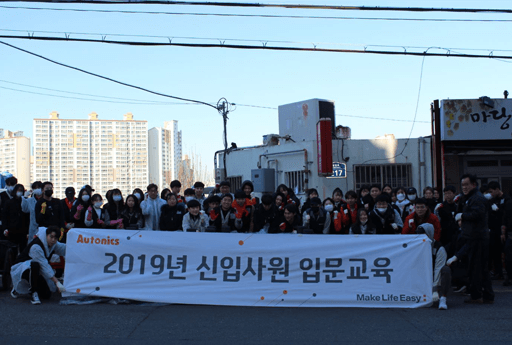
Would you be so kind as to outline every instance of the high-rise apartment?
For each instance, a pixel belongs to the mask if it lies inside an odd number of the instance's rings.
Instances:
[[[164,127],[155,127],[149,130],[148,138],[149,148],[149,181],[158,185],[160,190],[169,187],[171,181],[178,178],[179,167],[181,163],[182,151],[182,144],[181,131],[178,131],[178,121],[174,120],[172,121],[164,122]]]
[[[14,175],[18,180],[18,182],[24,185],[26,189],[30,189],[31,178],[30,171],[30,139],[24,136],[22,131],[13,132],[0,129],[0,171],[7,171]]]
[[[124,196],[130,194],[137,187],[145,190],[148,182],[148,174],[147,121],[135,121],[131,113],[125,114],[122,120],[100,120],[95,112],[88,115],[88,119],[60,119],[58,112],[52,112],[49,119],[33,119],[34,151],[34,179],[44,181],[48,180],[54,183],[54,192],[56,197],[64,197],[65,187],[72,186],[78,191],[83,186],[89,184],[99,193],[104,196],[107,190],[116,188],[121,190]]]

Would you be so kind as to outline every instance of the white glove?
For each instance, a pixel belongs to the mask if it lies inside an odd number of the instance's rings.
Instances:
[[[409,219],[409,226],[410,226],[414,223],[414,219]]]
[[[449,266],[454,262],[458,260],[459,259],[455,256],[451,257],[451,258],[447,260],[446,265]]]
[[[397,230],[398,229],[398,225],[396,223],[392,223],[391,225],[394,230]]]
[[[61,293],[66,291],[65,287],[59,282],[57,282],[56,285],[57,288]]]
[[[440,204],[437,204],[434,210],[434,212],[437,212],[438,210],[442,205],[442,203],[438,203]]]
[[[8,233],[9,233],[8,229],[5,229],[3,233],[5,237],[8,237]]]
[[[435,292],[433,292],[432,297],[433,302],[438,302],[439,300],[439,295],[437,291]]]
[[[70,223],[66,224],[66,229],[70,229],[74,227],[74,223]]]
[[[457,215],[456,213],[455,220],[457,223],[460,219],[461,221],[462,213],[458,213]]]
[[[344,212],[346,214],[348,214],[348,209],[345,209]]]
[[[28,198],[30,196],[31,192],[29,191],[25,191],[24,196],[26,198]]]
[[[496,204],[494,204],[491,206],[493,211],[498,211],[499,208],[498,207]]]

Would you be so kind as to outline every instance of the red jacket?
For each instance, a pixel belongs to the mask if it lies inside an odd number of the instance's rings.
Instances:
[[[438,217],[428,210],[425,219],[421,222],[415,211],[406,217],[402,231],[402,234],[416,234],[416,228],[420,225],[424,223],[431,223],[434,227],[434,237],[435,241],[439,241],[441,236],[441,226]]]

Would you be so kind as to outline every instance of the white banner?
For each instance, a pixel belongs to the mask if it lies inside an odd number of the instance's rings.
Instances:
[[[152,231],[74,229],[68,233],[65,273],[65,286],[68,292],[84,295],[111,297],[154,302],[195,304],[282,307],[370,307],[387,308],[392,307],[413,308],[431,305],[432,298],[432,268],[431,243],[425,235],[330,235],[195,233]]]

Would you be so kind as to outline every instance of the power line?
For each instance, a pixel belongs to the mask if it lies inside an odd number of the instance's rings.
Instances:
[[[103,4],[150,4],[173,5],[208,6],[223,7],[252,8],[280,8],[293,9],[326,10],[373,11],[415,12],[442,12],[465,13],[512,13],[512,9],[489,9],[467,8],[435,8],[413,7],[401,7],[357,6],[316,5],[300,4],[276,4],[254,3],[224,2],[205,2],[173,1],[143,0],[128,1],[124,0],[117,1],[95,0],[19,0],[19,2],[59,3]],[[0,0],[0,2],[10,2],[13,0]]]
[[[216,106],[210,104],[205,102],[169,95],[158,92],[153,91],[141,87],[126,83],[107,77],[94,73],[75,67],[58,62],[38,54],[29,51],[15,46],[2,41],[0,41],[0,44],[2,44],[12,48],[45,60],[58,65],[78,71],[87,74],[103,79],[122,85],[132,88],[134,88],[142,91],[161,96],[179,100],[189,102],[201,104],[211,107],[218,110]]]
[[[261,46],[226,44],[222,42],[218,44],[173,43],[169,37],[169,43],[157,42],[116,41],[104,39],[85,39],[65,37],[47,37],[25,36],[18,36],[0,35],[0,38],[4,38],[32,40],[53,41],[82,42],[104,43],[113,44],[137,46],[173,46],[186,47],[209,48],[224,48],[235,49],[258,50],[293,51],[314,52],[351,53],[389,55],[432,56],[439,57],[481,58],[498,59],[512,59],[512,56],[496,55],[491,51],[489,55],[451,53],[450,49],[442,48],[446,50],[446,53],[410,52],[403,46],[404,51],[394,51],[368,50],[366,46],[364,50],[343,49],[319,48],[315,44],[313,48],[297,47],[269,46],[264,41]],[[186,101],[198,102],[204,104],[208,103],[171,96],[164,96]],[[0,43],[10,46],[19,50],[28,52],[20,48],[15,47],[4,42],[0,41]],[[162,94],[141,88],[135,87],[145,91],[163,96]],[[130,84],[114,81],[120,84],[127,86]],[[43,58],[54,63],[61,64],[45,58]],[[77,68],[69,67],[77,70],[84,71]],[[93,75],[98,76],[89,72],[84,72]],[[99,76],[102,78],[109,79],[109,78]],[[38,56],[37,54],[32,54]]]
[[[189,16],[206,16],[229,17],[258,18],[274,18],[297,19],[310,19],[333,20],[358,20],[381,21],[406,21],[429,22],[512,22],[512,20],[502,19],[457,19],[427,18],[403,18],[381,17],[349,17],[327,16],[286,15],[249,14],[223,13],[208,13],[186,12],[145,11],[111,10],[81,9],[59,8],[42,8],[34,7],[12,6],[0,6],[0,8],[11,9],[33,10],[54,11],[88,12],[103,13],[137,14],[162,15]]]
[[[336,116],[348,117],[357,118],[367,119],[378,120],[388,121],[401,122],[408,122],[427,123],[431,123],[428,121],[419,121],[400,119],[386,118],[372,117],[362,116],[352,115],[340,114],[336,114]]]

